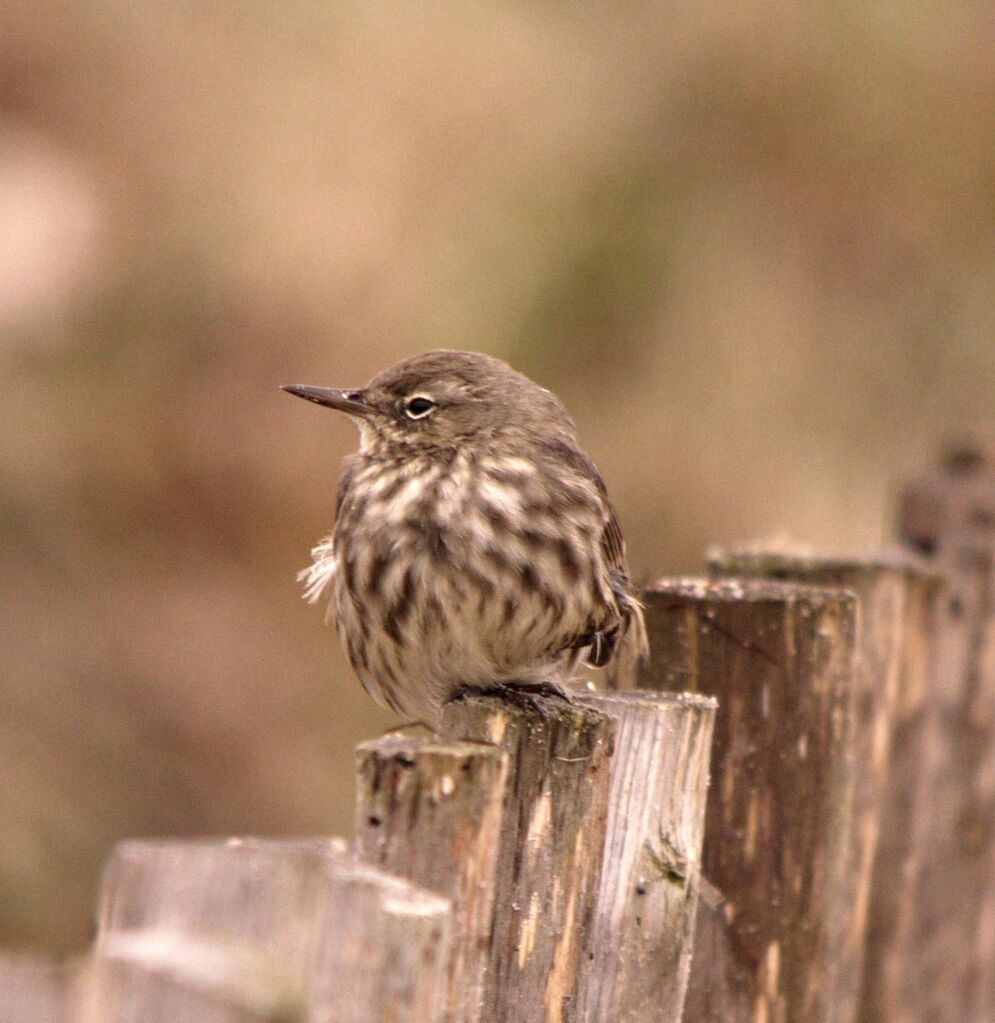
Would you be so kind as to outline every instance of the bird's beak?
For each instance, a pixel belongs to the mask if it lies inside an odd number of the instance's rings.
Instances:
[[[282,389],[289,393],[314,403],[341,411],[354,416],[368,416],[372,411],[371,407],[365,402],[363,392],[358,390],[344,390],[296,384],[294,385],[283,385]]]

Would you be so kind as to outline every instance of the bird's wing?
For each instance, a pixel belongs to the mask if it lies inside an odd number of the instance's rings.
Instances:
[[[620,573],[628,582],[628,570],[623,536],[615,510],[609,498],[604,480],[592,459],[576,445],[557,438],[544,439],[541,446],[553,464],[565,464],[575,473],[594,486],[600,498],[604,514],[604,520],[600,540],[609,571]]]
[[[600,498],[605,517],[600,539],[610,579],[611,586],[621,620],[608,630],[592,628],[569,645],[571,649],[588,648],[587,661],[594,666],[604,666],[611,660],[620,641],[624,642],[638,660],[644,658],[649,651],[642,608],[630,579],[623,536],[615,510],[609,498],[604,480],[592,459],[575,444],[558,438],[548,438],[541,445],[556,463],[564,464],[595,486]]]

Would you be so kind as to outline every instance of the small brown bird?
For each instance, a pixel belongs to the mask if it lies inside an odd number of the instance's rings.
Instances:
[[[376,375],[365,388],[351,391],[289,384],[287,392],[347,414],[360,429],[360,450],[349,458],[340,484],[334,533],[312,551],[313,565],[303,572],[308,600],[317,601],[328,589],[340,636],[360,681],[376,702],[412,719],[434,724],[439,708],[462,688],[485,689],[518,686],[559,689],[581,657],[597,667],[608,663],[623,642],[637,656],[647,649],[643,614],[630,584],[622,535],[599,471],[578,444],[574,422],[556,397],[496,358],[468,352],[434,351],[402,361]]]

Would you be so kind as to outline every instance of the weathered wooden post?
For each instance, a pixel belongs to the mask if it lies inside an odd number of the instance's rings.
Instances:
[[[474,1023],[481,1019],[489,947],[494,918],[495,876],[508,774],[508,755],[494,746],[468,742],[431,740],[389,734],[358,746],[357,853],[368,861],[450,899],[453,907],[453,941],[449,966],[446,1020],[450,1023]]]
[[[164,931],[122,932],[107,938],[82,969],[75,1003],[67,1023],[260,1023],[306,1023],[306,1011],[304,993],[275,960],[239,944],[197,938],[189,934]]]
[[[908,595],[901,675],[892,741],[891,766],[881,838],[876,859],[860,1015],[861,1023],[920,1023],[920,1007],[906,982],[917,961],[916,929],[923,837],[931,827],[934,810],[929,799],[938,733],[937,702],[934,697],[937,621],[946,592],[941,577],[912,569],[907,576]]]
[[[449,901],[356,860],[339,840],[280,841],[251,839],[190,842],[125,842],[117,849],[106,870],[100,908],[97,956],[120,936],[135,933],[180,935],[204,942],[238,943],[274,960],[305,993],[310,1023],[389,1023],[401,1018],[416,1023],[437,1023],[441,1019],[448,954],[450,915]]]
[[[709,761],[716,706],[711,698],[686,694],[639,692],[578,694],[577,701],[604,714],[616,723],[615,752],[611,762],[611,789],[599,891],[582,958],[574,1018],[585,1023],[681,1023],[697,904]]]
[[[6,1023],[76,1023],[70,1020],[68,1002],[72,978],[71,970],[37,955],[0,950],[0,1021]]]
[[[274,840],[242,837],[231,838],[127,840],[116,846],[104,867],[97,914],[97,944],[123,931],[140,929],[227,935],[249,943],[261,942],[276,954],[302,967],[313,940],[314,905],[325,883],[324,865],[348,860],[348,844],[341,839]]]
[[[834,1004],[834,979],[845,971],[845,925],[837,909],[846,889],[845,869],[852,804],[853,711],[856,599],[847,592],[757,581],[663,580],[644,591],[651,646],[650,662],[634,681],[643,689],[686,689],[718,698],[703,857],[703,875],[718,891],[700,902],[685,1019],[702,1023],[826,1023]]]
[[[902,540],[943,572],[950,588],[939,617],[935,682],[932,697],[937,703],[937,734],[930,765],[929,816],[923,835],[915,936],[917,954],[906,977],[908,1003],[917,1006],[916,1023],[988,1023],[995,1018],[995,459],[991,448],[972,443],[949,449],[938,467],[907,487],[901,499],[899,530]]]
[[[388,1023],[400,1020],[416,1023],[439,1023],[443,1018],[451,925],[449,901],[361,863],[348,863],[331,870],[327,895],[321,900],[316,942],[311,963],[313,1023]]]
[[[831,1019],[847,1023],[860,1016],[868,1023],[891,1023],[902,1018],[896,972],[909,954],[909,916],[914,905],[916,873],[914,838],[926,755],[927,678],[930,669],[928,613],[940,580],[933,571],[898,553],[865,558],[843,558],[759,547],[710,552],[710,567],[714,574],[791,581],[815,586],[846,588],[858,596],[858,631],[853,750],[856,764],[850,845],[846,869],[847,888],[842,905],[847,953],[842,961],[843,974],[836,980],[836,1001]]]
[[[440,732],[447,737],[494,744],[509,753],[509,793],[498,854],[494,926],[488,951],[490,964],[482,1018],[489,1023],[560,1023],[572,1021],[580,957],[597,895],[605,828],[614,723],[603,714],[554,697],[528,696],[512,699],[488,695],[466,695],[444,706]]]

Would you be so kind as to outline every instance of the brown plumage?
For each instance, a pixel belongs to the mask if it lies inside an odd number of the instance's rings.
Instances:
[[[574,423],[556,397],[498,359],[474,353],[437,351],[410,358],[376,375],[364,389],[345,391],[292,385],[289,392],[347,413],[360,428],[360,450],[349,459],[340,484],[335,531],[313,551],[314,564],[305,573],[308,597],[315,601],[329,588],[339,634],[361,683],[378,703],[432,725],[441,705],[461,688],[562,682],[581,656],[596,665],[608,664],[622,643],[641,656],[646,644],[642,610],[630,586],[621,531],[598,469],[578,445]]]

